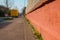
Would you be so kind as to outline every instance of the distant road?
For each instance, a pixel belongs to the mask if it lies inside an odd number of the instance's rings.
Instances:
[[[0,22],[4,21],[5,17],[0,17]]]
[[[3,22],[5,23],[0,23],[0,29],[3,28],[4,28],[8,25],[12,23],[13,22]]]
[[[5,27],[11,23],[13,22],[8,22],[5,20],[3,20],[7,17],[0,17],[0,29]]]

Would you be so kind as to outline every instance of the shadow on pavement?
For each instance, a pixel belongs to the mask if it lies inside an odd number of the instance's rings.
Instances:
[[[4,23],[0,23],[0,29],[4,28],[13,22],[6,22]]]

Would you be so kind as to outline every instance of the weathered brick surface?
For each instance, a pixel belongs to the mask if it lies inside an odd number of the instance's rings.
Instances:
[[[28,13],[35,9],[36,8],[44,2],[47,0],[28,0],[28,4],[26,9],[26,13]]]
[[[56,0],[52,2],[48,4],[47,4],[40,8],[26,15],[26,16],[31,22],[35,27],[36,29],[37,27],[37,30],[41,33],[44,40],[60,40],[60,0]]]

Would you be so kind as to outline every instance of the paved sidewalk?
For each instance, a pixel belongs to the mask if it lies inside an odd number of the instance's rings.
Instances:
[[[0,29],[0,40],[36,40],[34,37],[34,36],[31,29],[30,28],[26,23],[23,17],[19,18],[14,19],[12,23],[8,25],[4,28]]]

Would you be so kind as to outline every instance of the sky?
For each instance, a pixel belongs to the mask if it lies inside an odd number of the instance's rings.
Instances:
[[[22,12],[23,7],[27,6],[27,2],[29,1],[25,0],[9,0],[10,4],[11,3],[12,5],[11,9],[18,9],[20,13],[21,12]],[[0,0],[0,5],[2,5],[7,6],[5,4],[5,0]],[[10,2],[10,1],[11,1],[11,2]]]

